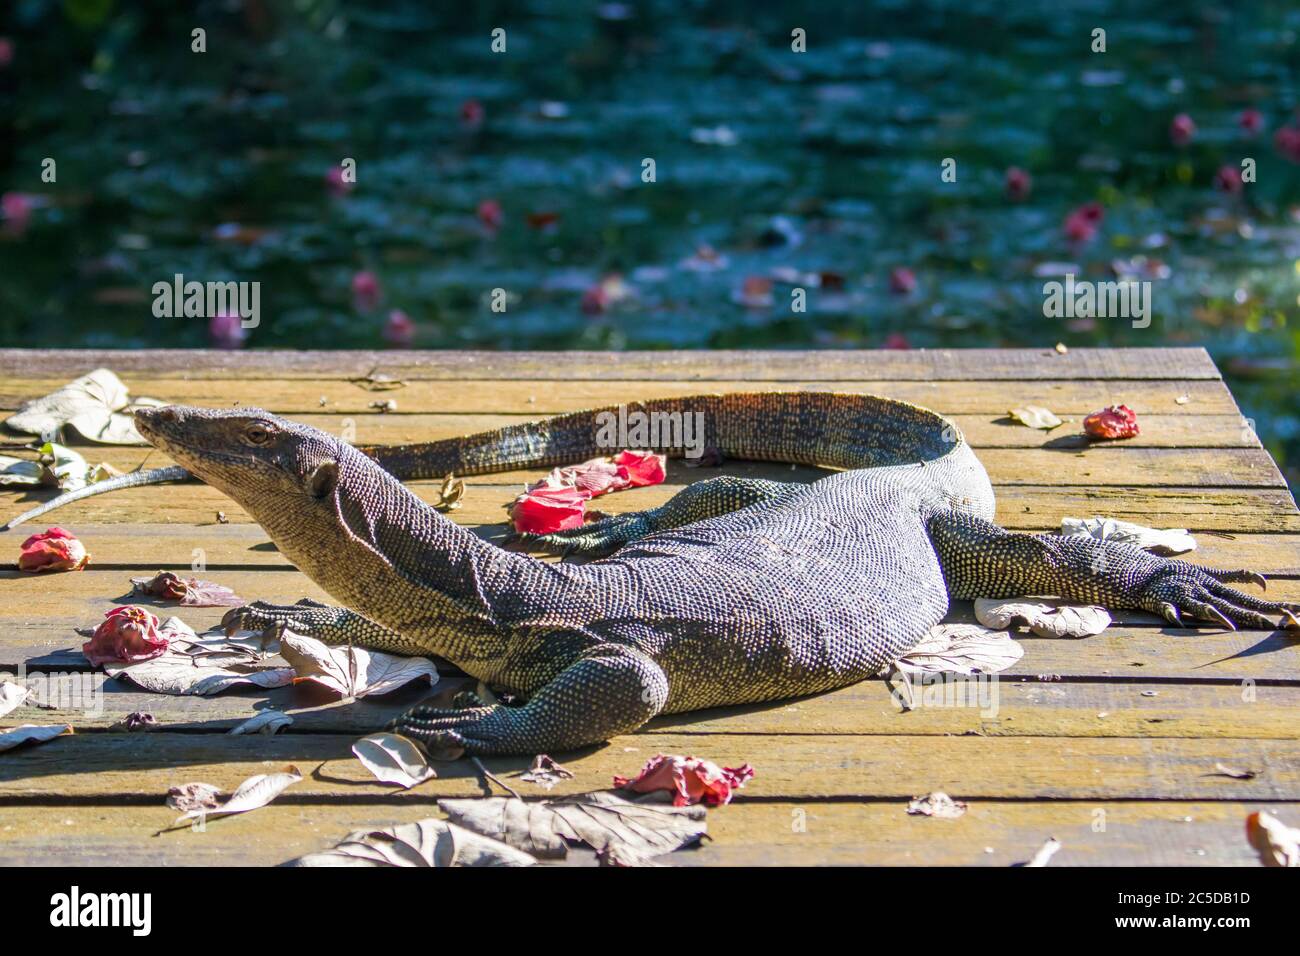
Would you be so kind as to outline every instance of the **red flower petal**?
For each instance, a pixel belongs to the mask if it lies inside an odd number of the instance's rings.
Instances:
[[[545,534],[581,526],[584,520],[585,503],[591,496],[590,492],[581,489],[564,487],[537,487],[520,496],[510,510],[516,532],[535,534]]]
[[[1108,407],[1086,417],[1083,424],[1085,432],[1092,437],[1106,439],[1122,439],[1136,436],[1140,432],[1135,413],[1125,405]]]
[[[18,570],[33,573],[52,571],[71,571],[84,569],[90,557],[83,544],[71,533],[59,527],[53,527],[42,533],[30,536],[20,546]]]
[[[663,790],[674,794],[673,802],[676,807],[703,801],[711,807],[729,803],[734,790],[738,789],[755,774],[749,763],[737,768],[721,767],[710,761],[690,756],[666,755],[660,754],[651,759],[634,779],[615,775],[612,781],[615,787],[641,793]]]
[[[637,451],[625,450],[613,457],[613,463],[624,470],[632,487],[638,487],[662,483],[666,477],[666,456],[649,451]]]
[[[83,652],[92,665],[119,662],[136,662],[158,657],[166,651],[169,640],[160,634],[158,618],[144,608],[132,605],[115,607],[106,612],[104,621],[96,629],[91,639],[83,645]]]

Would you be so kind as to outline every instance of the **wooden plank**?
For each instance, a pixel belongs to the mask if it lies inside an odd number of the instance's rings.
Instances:
[[[396,400],[397,415],[455,413],[471,415],[520,415],[533,418],[624,402],[746,390],[810,390],[882,395],[928,407],[947,415],[1004,415],[1010,406],[1029,404],[1044,405],[1063,415],[1083,416],[1111,404],[1127,404],[1144,421],[1156,415],[1184,418],[1241,414],[1224,382],[1212,378],[1150,381],[1138,379],[1013,382],[959,381],[802,381],[774,383],[710,380],[687,382],[630,380],[626,381],[539,380],[409,381],[401,388],[380,395],[343,379],[288,379],[224,380],[217,395],[210,381],[132,376],[126,382],[133,394],[151,396],[174,403],[206,406],[253,405],[293,417],[312,414],[374,415],[371,403],[380,397]],[[0,410],[11,410],[24,400],[50,393],[65,383],[66,378],[0,380]]]
[[[1143,488],[1132,486],[1027,485],[996,487],[997,523],[1014,530],[1059,530],[1061,518],[1101,515],[1158,527],[1188,528],[1194,532],[1300,532],[1300,519],[1288,489],[1200,487]],[[252,522],[245,512],[227,496],[205,485],[190,483],[119,491],[72,504],[45,519],[45,525],[52,523],[80,528],[96,525],[185,525],[167,532],[179,536],[215,534],[224,528],[215,519],[219,510],[233,526]],[[504,533],[505,508],[522,490],[519,484],[501,484],[489,479],[470,479],[472,490],[453,518],[468,527],[495,526],[498,537]],[[690,476],[678,479],[679,469],[670,466],[670,483],[602,497],[599,510],[615,513],[657,507],[693,480]],[[50,492],[25,493],[0,491],[0,513],[9,518],[53,497]],[[437,502],[441,481],[409,482],[408,487],[426,502]],[[784,470],[778,466],[765,472],[784,480],[812,480],[819,474],[813,469]],[[692,472],[695,478],[738,471],[734,467],[724,471]],[[21,540],[34,525],[16,529],[8,535]]]
[[[170,373],[193,379],[272,379],[364,376],[375,370],[409,380],[452,379],[583,379],[614,381],[622,379],[768,381],[799,381],[808,378],[810,368],[824,380],[1051,380],[1084,378],[1173,379],[1217,379],[1221,377],[1203,348],[1075,348],[1063,355],[1048,349],[967,349],[767,351],[763,350],[583,352],[383,351],[294,351],[260,350],[236,353],[218,350],[0,350],[0,377],[15,377],[39,368],[45,376],[72,378],[103,365],[123,375]]]
[[[1049,834],[1063,842],[1050,866],[1258,866],[1258,859],[1243,837],[1243,821],[1249,813],[1266,810],[1295,825],[1300,822],[1300,805],[1286,803],[1053,801],[1037,803],[976,801],[959,820],[942,820],[906,815],[903,799],[879,803],[738,803],[708,812],[709,839],[700,847],[660,857],[658,863],[679,866],[718,865],[741,866],[873,865],[892,866],[1008,866],[1028,860]],[[253,813],[209,820],[203,831],[181,828],[154,835],[171,824],[177,814],[163,806],[30,804],[0,807],[0,866],[271,866],[330,847],[355,830],[377,829],[442,815],[428,804],[406,800],[355,804],[274,804]],[[570,860],[592,862],[590,855],[574,849]]]
[[[1285,489],[1286,484],[1271,456],[1261,448],[1160,448],[1099,444],[1084,448],[985,448],[977,453],[995,487],[1029,486],[1125,486],[1148,487],[1191,486],[1272,488]],[[173,464],[167,456],[151,448],[119,447],[95,449],[90,459],[106,462],[123,471]],[[704,475],[726,474],[796,481],[802,472],[784,463],[729,461],[721,469],[712,469]],[[518,486],[538,479],[539,468],[501,472],[471,481]],[[700,479],[702,473],[677,460],[670,463],[669,485],[684,485]],[[801,469],[809,479],[818,473],[813,469]]]
[[[633,772],[656,753],[694,753],[730,767],[747,761],[758,771],[738,799],[901,799],[938,789],[962,799],[1029,799],[1294,800],[1300,798],[1300,740],[1170,739],[946,736],[713,735],[702,749],[700,736],[664,733],[616,737],[600,749],[558,755],[576,776],[556,785],[555,794],[607,787],[613,775]],[[0,803],[64,800],[72,802],[150,802],[161,799],[171,785],[200,780],[230,791],[247,777],[293,763],[305,777],[279,798],[282,803],[337,801],[429,802],[434,798],[483,794],[484,780],[466,759],[438,764],[439,777],[405,793],[378,783],[350,752],[350,736],[295,734],[261,737],[167,733],[129,734],[85,733],[7,752],[0,759]],[[484,758],[484,765],[500,776],[526,769],[531,758]],[[1217,762],[1255,771],[1252,780],[1216,775]]]
[[[1294,718],[1300,703],[1300,687],[1183,684],[1160,682],[1042,682],[993,677],[978,679],[952,678],[914,687],[914,707],[907,711],[883,680],[870,680],[823,695],[761,705],[717,709],[657,717],[642,732],[648,734],[946,735],[1104,737],[1300,738],[1300,724]],[[29,675],[38,706],[19,707],[5,719],[13,723],[70,723],[80,731],[109,727],[133,712],[151,712],[161,729],[223,733],[263,709],[279,709],[295,717],[288,733],[335,733],[359,736],[375,732],[427,696],[427,688],[413,686],[383,697],[341,703],[313,684],[267,691],[239,690],[204,699],[145,693],[126,680],[109,680],[100,673]],[[468,678],[448,678],[437,692],[443,697],[476,683]]]
[[[50,516],[50,520],[70,524],[92,553],[92,570],[118,570],[137,575],[161,569],[182,571],[191,567],[198,548],[207,571],[251,569],[285,570],[292,567],[258,526],[251,523],[209,524],[196,528],[173,524],[147,523],[89,524],[71,520],[73,508],[69,507],[67,515]],[[1182,556],[1186,560],[1212,567],[1249,568],[1271,577],[1300,577],[1300,533],[1282,534],[1242,534],[1229,538],[1206,534],[1198,536],[1198,549]],[[612,514],[635,509],[636,495],[612,495],[601,500],[600,507]],[[500,543],[506,539],[502,523],[465,525],[483,538]],[[0,554],[6,546],[14,553],[24,534],[45,527],[38,522],[29,530],[25,525],[0,539]],[[470,515],[495,516],[480,504]],[[461,524],[467,507],[451,514]],[[504,511],[496,507],[495,512],[504,517]]]

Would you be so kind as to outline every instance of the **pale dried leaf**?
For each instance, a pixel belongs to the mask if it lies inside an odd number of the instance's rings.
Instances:
[[[1052,412],[1044,407],[1029,405],[1011,409],[1007,414],[1011,419],[1031,428],[1045,430],[1051,430],[1063,424],[1062,420]]]
[[[974,607],[976,619],[982,625],[1000,631],[1022,623],[1037,635],[1045,637],[1085,637],[1101,633],[1112,621],[1107,609],[1097,606],[1060,605],[1013,600],[980,598],[976,600]]]
[[[46,396],[22,403],[15,414],[5,420],[5,425],[15,431],[50,438],[66,425],[91,441],[102,443],[144,445],[144,441],[135,428],[130,411],[137,407],[163,405],[158,400],[143,398],[131,399],[125,386],[111,370],[100,368],[62,387]]]
[[[379,830],[353,832],[332,849],[303,856],[283,865],[294,867],[358,866],[365,867],[450,867],[532,866],[537,862],[535,858],[510,846],[439,819],[432,818]]]
[[[518,776],[521,781],[535,783],[550,791],[561,780],[574,778],[574,774],[566,767],[560,764],[546,754],[538,754],[534,758],[528,770]]]
[[[403,788],[408,789],[435,777],[436,773],[429,764],[425,754],[415,742],[399,734],[381,733],[359,739],[352,745],[352,751],[366,768],[381,782],[397,784]]]
[[[296,676],[292,667],[262,666],[248,647],[230,639],[199,641],[192,629],[178,618],[170,617],[160,627],[160,632],[170,640],[167,650],[157,658],[130,664],[105,664],[104,671],[111,678],[126,677],[145,690],[172,695],[209,696],[240,685],[268,688],[288,686]]]
[[[262,711],[231,729],[227,734],[234,735],[244,735],[258,733],[265,735],[273,735],[285,728],[292,725],[294,721],[293,717],[278,710],[273,710]]]
[[[205,816],[227,815],[246,812],[266,806],[288,787],[300,781],[303,777],[297,767],[289,765],[279,772],[256,775],[245,780],[229,798],[215,807],[199,806],[185,811],[177,822],[194,817]]]
[[[27,698],[30,693],[29,689],[13,682],[5,680],[0,682],[0,717],[4,717],[19,707]]]
[[[211,810],[220,806],[222,802],[221,790],[213,785],[200,782],[193,782],[169,788],[166,804],[169,808],[183,812],[198,810]]]
[[[1061,524],[1061,535],[1089,537],[1095,540],[1129,544],[1161,554],[1179,554],[1197,549],[1196,540],[1184,529],[1156,529],[1115,519],[1095,516],[1091,519],[1063,518]]]
[[[1235,779],[1248,780],[1253,779],[1259,774],[1252,770],[1232,767],[1218,761],[1215,766],[1215,771],[1213,775],[1223,776]]]
[[[453,474],[448,474],[445,479],[440,489],[440,499],[436,507],[443,510],[455,510],[461,506],[461,501],[466,491],[464,480],[455,478]]]
[[[0,455],[0,486],[24,487],[38,487],[46,484],[47,474],[45,468],[37,461],[29,459],[23,459],[10,456]]]
[[[27,744],[36,744],[43,743],[65,734],[72,734],[72,726],[66,724],[52,725],[29,725],[19,726],[8,731],[0,732],[0,753]]]
[[[1255,849],[1262,863],[1268,867],[1300,867],[1300,830],[1290,827],[1267,812],[1261,811],[1249,815],[1246,822],[1247,839]]]
[[[968,624],[941,624],[935,626],[913,649],[895,662],[897,669],[909,675],[923,673],[991,674],[1007,669],[1019,661],[1024,653],[1023,647],[1006,632]]]
[[[1062,844],[1055,837],[1049,837],[1035,853],[1033,857],[1023,865],[1026,867],[1045,867],[1053,855],[1060,849]]]
[[[431,661],[421,657],[402,657],[350,646],[330,646],[312,638],[285,631],[280,640],[280,653],[293,668],[298,677],[312,680],[348,698],[357,698],[388,693],[415,680],[424,679],[435,685],[440,677]]]
[[[961,817],[967,811],[967,803],[954,800],[945,793],[937,791],[924,795],[915,797],[909,802],[907,813],[911,815],[922,815],[945,819],[955,819]]]
[[[613,791],[600,791],[530,803],[514,797],[440,800],[437,805],[457,824],[485,836],[499,840],[539,858],[563,858],[569,842],[581,842],[600,853],[613,853],[623,865],[648,862],[651,858],[698,842],[706,832],[705,809],[701,804],[678,807],[659,801],[632,801]]]

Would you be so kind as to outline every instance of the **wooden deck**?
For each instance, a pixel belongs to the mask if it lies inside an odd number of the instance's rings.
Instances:
[[[812,699],[657,719],[645,731],[563,760],[578,776],[554,792],[597,789],[659,752],[693,753],[727,764],[748,760],[758,772],[733,805],[709,813],[710,844],[666,859],[681,864],[909,864],[1004,865],[1028,859],[1048,835],[1064,843],[1051,864],[1254,864],[1241,827],[1246,813],[1263,806],[1300,825],[1300,649],[1283,633],[1174,629],[1146,615],[1121,612],[1105,634],[1086,640],[1024,639],[1025,659],[1001,678],[995,716],[973,707],[924,707],[902,714],[878,680]],[[1275,465],[1250,432],[1211,360],[1202,350],[1049,350],[649,354],[0,352],[0,410],[101,365],[115,369],[134,393],[190,404],[255,404],[337,433],[352,420],[358,442],[402,442],[442,437],[594,405],[701,391],[815,388],[878,393],[927,405],[959,421],[995,482],[999,522],[1014,529],[1054,530],[1063,516],[1104,515],[1195,532],[1200,546],[1190,560],[1266,572],[1271,596],[1300,601],[1300,516]],[[466,760],[440,766],[440,778],[403,794],[372,782],[348,751],[355,737],[379,727],[420,693],[340,707],[304,688],[193,699],[141,694],[109,680],[100,716],[22,708],[0,724],[72,722],[77,735],[0,755],[0,864],[273,863],[331,845],[350,830],[431,816],[436,798],[483,794],[483,781]],[[246,597],[282,602],[328,596],[288,564],[235,504],[206,485],[184,485],[115,493],[60,511],[53,522],[78,533],[94,556],[87,572],[35,577],[1,570],[0,670],[87,671],[73,627],[92,624],[127,593],[129,575],[189,567],[194,548],[204,549],[209,576]],[[225,787],[292,761],[306,776],[267,809],[210,823],[206,831],[153,834],[175,817],[162,803],[169,785],[199,780]],[[505,506],[528,473],[473,479],[457,520],[499,539]],[[1084,447],[1068,438],[1085,414],[1120,401],[1137,410],[1143,435],[1129,442]],[[667,484],[602,498],[602,510],[633,510],[657,504],[702,473],[674,465]],[[266,701],[297,714],[292,730],[273,738],[224,735]],[[907,816],[906,800],[934,789],[970,801],[969,813],[955,822]],[[1041,404],[1076,423],[1047,434],[1003,422],[1008,407]],[[147,735],[103,732],[135,709],[151,711],[165,728]],[[728,473],[812,479],[814,470],[730,462]],[[128,469],[144,460],[147,449],[99,447],[86,455]],[[404,379],[407,387],[378,396],[351,381],[376,370]],[[30,508],[35,496],[3,493],[0,517]],[[216,623],[221,609],[182,609],[197,630]],[[0,536],[10,562],[22,538],[43,524]],[[1214,774],[1218,762],[1256,772],[1249,780]],[[499,776],[524,768],[526,760],[487,760]],[[368,406],[379,397],[397,399],[397,412],[381,415]],[[412,486],[434,501],[436,481]],[[951,619],[970,619],[970,605],[957,605]]]

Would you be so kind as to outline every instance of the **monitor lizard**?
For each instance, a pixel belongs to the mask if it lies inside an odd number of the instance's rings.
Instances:
[[[598,558],[585,562],[550,562],[487,542],[423,502],[371,456],[328,433],[255,409],[147,408],[134,415],[142,436],[190,472],[232,497],[262,526],[284,555],[344,606],[252,604],[229,612],[227,629],[281,629],[401,654],[439,656],[523,703],[412,708],[391,727],[444,753],[531,754],[576,748],[635,730],[657,714],[794,697],[839,688],[879,672],[916,644],[946,614],[950,600],[1037,594],[1158,613],[1177,625],[1183,613],[1232,628],[1300,627],[1299,606],[1266,601],[1227,585],[1264,579],[1246,570],[1213,570],[1120,544],[1077,537],[1009,532],[993,523],[994,496],[987,474],[956,425],[928,409],[869,395],[814,391],[690,396],[627,406],[648,413],[704,413],[706,443],[731,458],[821,466],[836,472],[808,484],[720,476],[692,484],[660,508],[607,518],[530,542],[543,549],[567,549]],[[608,409],[575,413],[455,439],[386,449],[386,464],[406,476],[472,475],[579,461],[614,450],[597,447],[597,416]]]

